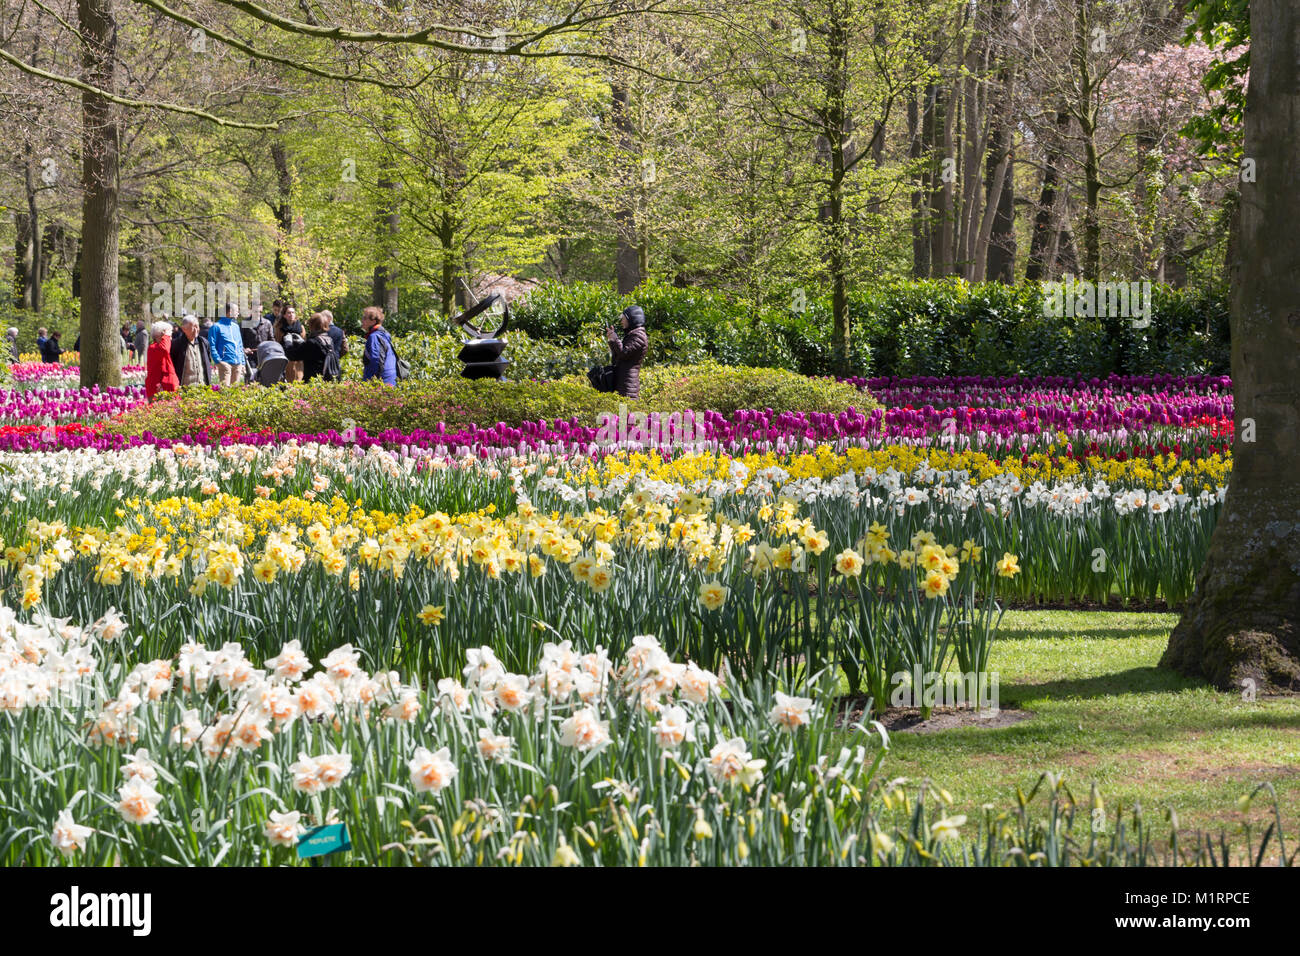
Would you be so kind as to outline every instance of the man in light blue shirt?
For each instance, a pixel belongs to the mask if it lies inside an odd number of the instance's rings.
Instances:
[[[210,327],[208,338],[212,359],[217,371],[215,384],[224,387],[242,384],[245,355],[241,329],[237,316],[237,305],[227,304],[224,317]]]
[[[395,386],[397,379],[397,357],[388,331],[383,328],[384,313],[381,308],[373,306],[363,310],[361,323],[366,335],[363,363],[363,381],[378,377],[385,385]]]

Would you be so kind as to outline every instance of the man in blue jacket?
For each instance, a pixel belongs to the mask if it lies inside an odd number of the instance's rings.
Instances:
[[[366,334],[366,340],[364,352],[363,381],[378,377],[386,385],[395,386],[397,379],[397,359],[389,332],[383,328],[384,313],[382,308],[372,305],[363,311],[361,322]]]
[[[216,384],[222,387],[242,384],[245,359],[242,331],[237,319],[237,306],[229,303],[225,310],[226,314],[208,330],[208,340],[212,360],[216,365]]]

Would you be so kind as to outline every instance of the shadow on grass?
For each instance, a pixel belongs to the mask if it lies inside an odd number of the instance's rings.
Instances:
[[[1167,638],[1172,626],[1158,622],[1143,624],[1126,623],[1100,624],[1090,622],[1084,627],[1027,628],[1004,624],[998,631],[994,641],[1039,640],[1065,640],[1077,638],[1116,639],[1140,639]]]
[[[1154,666],[1145,666],[1091,677],[1031,683],[1018,682],[1001,688],[1001,698],[1008,703],[1023,706],[1040,700],[1084,699],[1143,693],[1173,693],[1188,689],[1209,687],[1205,681],[1185,677],[1172,671]]]

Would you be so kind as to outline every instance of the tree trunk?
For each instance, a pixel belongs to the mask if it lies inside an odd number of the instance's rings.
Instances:
[[[50,279],[54,255],[59,239],[61,227],[54,223],[48,222],[41,228],[40,263],[36,273],[38,282],[41,287]]]
[[[398,309],[398,289],[395,281],[396,275],[394,249],[400,230],[400,223],[398,203],[398,184],[394,178],[391,151],[385,150],[376,186],[380,197],[377,213],[376,229],[378,258],[373,272],[372,293],[372,304],[384,309],[386,316],[395,315]],[[392,120],[386,113],[382,122],[384,140],[391,134]]]
[[[625,296],[639,286],[642,280],[640,246],[638,241],[634,198],[640,186],[639,179],[644,173],[638,168],[627,173],[636,178],[626,184],[619,197],[615,217],[617,227],[615,269],[618,293]],[[620,148],[630,157],[635,139],[629,109],[630,101],[629,90],[625,85],[617,84],[612,89],[612,117]]]
[[[920,167],[919,161],[924,151],[924,129],[916,96],[912,94],[908,101],[909,158],[914,166],[913,182],[914,187],[911,193],[911,226],[913,257],[912,275],[916,278],[928,278],[930,273],[929,242],[925,213],[925,197],[928,184],[926,170]]]
[[[844,211],[843,192],[848,158],[846,154],[848,67],[849,40],[846,7],[832,1],[828,28],[827,51],[829,69],[826,76],[824,126],[823,134],[828,142],[830,166],[829,187],[823,217],[823,225],[828,246],[827,260],[832,289],[832,355],[834,368],[841,375],[849,375],[850,326],[847,303],[848,237]]]
[[[1163,239],[1163,253],[1161,258],[1159,280],[1175,288],[1186,287],[1188,275],[1188,257],[1186,247],[1187,231],[1180,224],[1166,230]]]
[[[1009,284],[1015,281],[1016,238],[1015,233],[1015,109],[1016,75],[1013,62],[1003,38],[1010,9],[1010,0],[998,0],[991,7],[990,31],[992,36],[992,58],[1001,63],[994,89],[997,103],[990,107],[994,116],[989,155],[986,162],[987,202],[994,210],[989,237],[983,249],[985,279]],[[999,188],[995,190],[1001,158],[1005,154],[1006,162]]]
[[[1058,232],[1057,223],[1058,187],[1060,176],[1059,168],[1062,156],[1060,144],[1054,140],[1047,148],[1042,183],[1034,223],[1026,274],[1027,281],[1037,281],[1053,278],[1055,254],[1050,250]],[[1069,114],[1062,110],[1057,112],[1056,125],[1059,135],[1063,135],[1069,124]]]
[[[1015,261],[1016,255],[1014,166],[1015,162],[1014,127],[1000,124],[994,133],[987,168],[989,187],[988,203],[995,205],[988,244],[985,274],[988,280],[1010,284],[1015,282]],[[999,156],[1005,154],[1006,162],[1000,188],[994,197],[994,187],[998,180]]]
[[[41,229],[36,186],[30,156],[25,166],[25,195],[27,211],[23,218],[26,233],[24,237],[25,253],[23,264],[25,271],[22,290],[22,307],[39,313],[43,306],[43,292],[42,285],[47,269],[45,262],[46,247]]]
[[[1085,165],[1084,261],[1083,266],[1084,278],[1094,281],[1100,280],[1101,265],[1100,260],[1100,244],[1101,234],[1099,205],[1101,189],[1100,174],[1100,160],[1095,138],[1095,130],[1089,128],[1084,131]]]
[[[37,245],[33,240],[32,219],[29,213],[17,212],[15,216],[14,283],[17,307],[29,311],[33,309],[33,293],[31,277],[32,271],[32,261]]]
[[[994,224],[1002,204],[1002,194],[1010,174],[1010,152],[1008,148],[1000,151],[995,150],[990,152],[989,161],[996,161],[988,187],[988,195],[976,238],[973,266],[971,270],[972,281],[986,281],[988,277],[988,256]]]
[[[927,225],[930,245],[928,254],[929,274],[933,278],[944,275],[944,255],[941,222],[943,215],[943,192],[944,158],[943,130],[945,122],[944,113],[944,89],[937,85],[930,85],[927,90],[923,131],[929,156],[927,176],[929,187]]]
[[[455,224],[452,218],[450,203],[451,197],[444,195],[444,202],[439,231],[441,258],[441,277],[439,293],[442,307],[442,313],[445,318],[450,318],[454,312],[456,290],[455,283],[456,273]]]
[[[119,250],[119,132],[116,106],[99,93],[88,90],[82,93],[83,127],[82,162],[82,250],[80,280],[81,302],[81,335],[80,380],[82,385],[118,386],[122,383],[118,329],[120,314],[118,276]],[[111,92],[115,89],[116,26],[111,0],[78,0],[78,19],[82,42],[83,78],[94,88]]]
[[[293,226],[292,205],[292,175],[287,156],[287,151],[283,143],[277,142],[271,146],[272,157],[277,176],[277,199],[274,211],[278,227],[286,236],[292,233]],[[274,264],[274,270],[282,295],[288,291],[289,276],[282,246],[277,242]]]
[[[1079,125],[1084,147],[1085,208],[1084,215],[1084,246],[1083,277],[1094,282],[1100,280],[1100,230],[1099,205],[1101,189],[1100,174],[1100,154],[1097,142],[1097,113],[1094,107],[1097,85],[1088,56],[1091,35],[1090,0],[1076,0],[1075,39],[1073,58],[1078,71],[1075,86],[1079,98],[1074,104],[1075,118]]]
[[[960,194],[957,245],[958,272],[969,281],[979,281],[981,277],[976,272],[976,242],[981,214],[980,190],[981,182],[980,160],[986,149],[986,114],[977,78],[982,72],[982,49],[986,43],[982,36],[971,43],[966,58],[966,76],[962,83],[962,123],[959,138],[963,144],[960,183]]]
[[[941,87],[936,105],[943,103],[942,113],[936,117],[936,133],[939,143],[939,155],[950,164],[941,172],[949,174],[939,176],[938,215],[938,254],[932,256],[936,276],[943,277],[955,275],[956,263],[956,212],[955,203],[957,160],[954,148],[954,133],[957,110],[957,94],[955,90],[945,93]]]
[[[1300,140],[1300,11],[1292,0],[1250,0],[1250,22],[1267,26],[1252,35],[1251,71],[1246,98],[1244,154],[1256,159],[1257,182],[1242,185],[1239,256],[1234,268],[1231,331],[1235,419],[1231,485],[1195,589],[1160,663],[1184,674],[1206,678],[1223,689],[1300,690],[1300,482],[1295,481],[1300,464],[1300,246],[1293,241],[1294,224],[1300,220],[1300,195],[1293,178],[1294,155]]]

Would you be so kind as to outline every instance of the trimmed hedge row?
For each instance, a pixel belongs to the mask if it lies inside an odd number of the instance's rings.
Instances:
[[[1017,375],[1228,374],[1230,357],[1228,306],[1223,294],[1153,285],[1150,324],[1140,329],[1125,321],[1078,317],[1050,317],[1044,308],[1044,288],[1037,284],[966,283],[957,279],[888,282],[859,289],[850,298],[852,373],[864,376]],[[689,363],[709,358],[724,364],[789,368],[807,375],[832,374],[830,298],[804,298],[802,311],[794,311],[798,295],[781,303],[756,306],[700,289],[648,284],[622,298],[609,285],[581,283],[565,286],[552,283],[540,286],[513,309],[516,328],[548,343],[589,348],[628,303],[643,307],[651,340],[650,362]]]
[[[1228,304],[1222,293],[1153,286],[1150,324],[1139,330],[1126,321],[1046,315],[1041,285],[968,284],[958,279],[895,281],[860,287],[850,296],[852,374],[864,377],[1058,375],[1101,377],[1111,374],[1228,374],[1230,362]],[[651,345],[646,366],[716,362],[724,365],[787,369],[818,377],[833,374],[829,298],[793,294],[780,301],[755,305],[719,292],[648,282],[628,296],[618,297],[612,285],[593,283],[544,283],[513,307],[509,350],[511,379],[553,379],[609,361],[603,331],[629,303],[644,308]],[[422,302],[413,299],[406,318],[392,323],[398,348],[420,378],[438,379],[459,374],[460,335],[435,314],[415,314]],[[60,329],[75,338],[76,318],[61,322],[51,315],[31,316],[0,307],[0,320],[19,325],[21,346],[28,351],[37,324]],[[354,296],[337,306],[350,316],[360,308]]]
[[[126,435],[151,434],[172,439],[205,431],[214,436],[234,431],[315,433],[346,428],[349,421],[372,435],[390,429],[411,431],[502,424],[514,427],[526,421],[573,419],[595,426],[599,412],[616,412],[624,401],[635,410],[670,412],[714,410],[727,416],[744,407],[837,414],[849,408],[872,409],[877,403],[852,386],[827,379],[813,379],[780,369],[740,369],[704,365],[649,369],[644,373],[642,398],[635,402],[593,390],[583,374],[542,382],[523,381],[499,382],[447,378],[435,381],[409,379],[394,387],[352,380],[335,383],[314,382],[267,388],[248,386],[233,389],[187,388],[177,397],[137,408],[106,425],[109,430]]]

